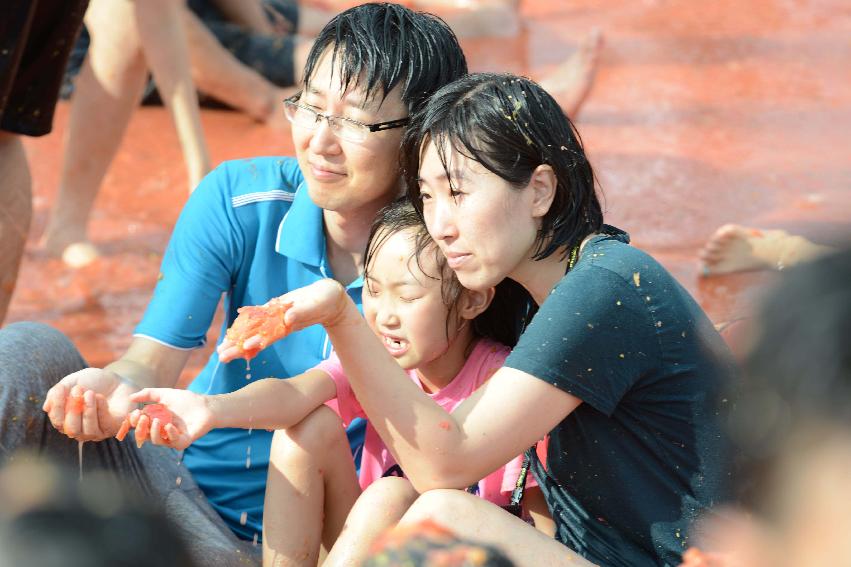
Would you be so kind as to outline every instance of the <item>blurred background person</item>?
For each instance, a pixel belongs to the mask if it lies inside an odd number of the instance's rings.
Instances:
[[[408,567],[513,567],[514,563],[495,547],[459,538],[448,529],[434,522],[424,521],[410,526],[398,526],[390,529],[376,541],[369,556],[363,563],[363,567],[403,566]]]
[[[0,515],[0,567],[146,567],[194,567],[194,563],[170,521],[155,503],[144,500],[141,496],[127,493],[116,478],[99,473],[78,480],[76,471],[60,469],[48,463],[19,454],[17,459],[0,472],[0,501],[4,502]]]
[[[43,136],[51,131],[55,107],[66,62],[82,23],[88,0],[6,0],[0,4],[0,199],[2,203],[0,210],[0,326],[3,322],[14,289],[32,217],[32,192],[30,170],[20,136]]]
[[[183,0],[147,0],[140,2],[125,0],[92,0],[84,18],[93,40],[77,81],[76,93],[72,100],[58,195],[44,237],[44,246],[48,253],[62,257],[67,265],[80,266],[90,263],[97,255],[97,251],[88,241],[86,232],[88,217],[106,171],[117,151],[133,111],[140,101],[149,71],[153,74],[174,122],[186,166],[189,189],[193,189],[210,168],[210,159],[201,124],[197,95],[190,71],[187,38],[181,12]]]
[[[741,453],[741,467],[736,480],[741,508],[718,511],[706,520],[696,542],[704,551],[693,549],[683,557],[685,567],[762,567],[851,565],[851,461],[851,261],[851,248],[847,247],[787,271],[776,287],[767,295],[750,327],[751,342],[744,363],[744,376],[735,395],[736,404],[729,419],[729,430]]]

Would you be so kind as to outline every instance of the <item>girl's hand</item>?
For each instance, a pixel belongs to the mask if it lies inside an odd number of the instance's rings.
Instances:
[[[243,307],[238,310],[239,315],[217,348],[218,356],[223,363],[241,357],[250,360],[261,350],[289,334],[315,324],[320,324],[327,327],[335,324],[344,311],[347,297],[345,290],[339,282],[331,279],[325,279],[295,290],[272,300],[260,307]]]
[[[131,401],[137,403],[158,403],[171,413],[170,421],[146,414],[144,410],[135,410],[128,417],[129,425],[136,428],[136,442],[140,446],[147,440],[156,445],[162,445],[181,450],[214,428],[215,416],[209,404],[209,397],[184,390],[164,388],[146,388],[130,396]]]

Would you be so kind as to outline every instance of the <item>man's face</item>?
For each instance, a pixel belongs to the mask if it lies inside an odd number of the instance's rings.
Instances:
[[[368,133],[362,142],[351,142],[337,136],[330,128],[326,120],[320,119],[313,129],[293,124],[292,131],[298,162],[306,180],[309,193],[314,203],[322,208],[342,214],[355,213],[367,209],[374,210],[396,197],[399,193],[399,179],[398,162],[402,128]],[[405,118],[408,114],[398,87],[391,91],[384,100],[367,100],[360,88],[344,91],[340,83],[338,69],[332,68],[330,51],[326,50],[315,69],[310,83],[306,85],[299,102],[319,113],[342,117],[369,124]]]

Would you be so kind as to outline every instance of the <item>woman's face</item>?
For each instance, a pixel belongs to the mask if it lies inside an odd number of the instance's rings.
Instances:
[[[532,256],[540,220],[533,214],[532,191],[528,188],[517,189],[478,163],[450,150],[447,157],[452,186],[434,144],[426,143],[419,174],[423,212],[428,231],[446,256],[449,264],[464,287],[481,291],[488,289],[520,269]]]
[[[297,158],[313,203],[324,209],[342,213],[356,211],[366,207],[380,206],[399,195],[399,171],[398,167],[399,149],[403,128],[399,128],[369,133],[363,142],[352,142],[340,138],[330,130],[326,121],[321,119],[314,129],[292,125],[292,132]],[[338,70],[332,66],[330,54],[327,50],[320,59],[309,83],[305,87],[299,102],[320,113],[343,117],[370,124],[403,118],[408,115],[407,109],[402,101],[398,87],[389,93],[384,100],[366,100],[361,89],[342,90]]]

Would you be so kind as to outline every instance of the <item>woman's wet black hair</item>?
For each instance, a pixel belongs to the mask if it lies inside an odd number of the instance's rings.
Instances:
[[[507,74],[480,73],[465,76],[442,88],[432,96],[427,105],[413,115],[402,145],[402,164],[409,198],[420,211],[419,171],[422,152],[429,143],[434,143],[450,181],[448,155],[452,150],[477,162],[518,189],[527,185],[534,170],[543,163],[552,167],[557,181],[555,196],[549,211],[543,218],[536,242],[535,259],[543,259],[560,250],[565,254],[589,234],[599,231],[603,223],[602,209],[596,193],[594,173],[584,151],[578,132],[555,100],[538,85],[529,79]]]
[[[420,215],[407,198],[401,198],[384,207],[375,217],[368,238],[364,263],[364,287],[368,287],[374,257],[383,244],[393,235],[404,230],[414,229],[414,248],[410,259],[415,260],[420,271],[429,278],[441,280],[441,293],[443,302],[452,314],[463,289],[455,274],[448,266],[445,257],[428,233]],[[476,336],[489,338],[510,347],[515,346],[527,320],[531,319],[533,302],[529,293],[521,285],[507,278],[497,286],[494,298],[489,307],[472,321],[472,328]],[[438,270],[438,274],[430,274],[423,268],[422,259],[425,254],[432,254]]]
[[[366,102],[373,99],[383,100],[394,87],[402,85],[401,99],[410,112],[417,111],[435,90],[467,73],[467,63],[456,36],[444,21],[434,15],[413,11],[399,4],[385,3],[368,3],[351,8],[337,15],[324,27],[316,38],[307,58],[302,85],[309,84],[321,57],[330,47],[332,56],[332,66],[339,69],[344,90],[357,87],[364,88]]]

